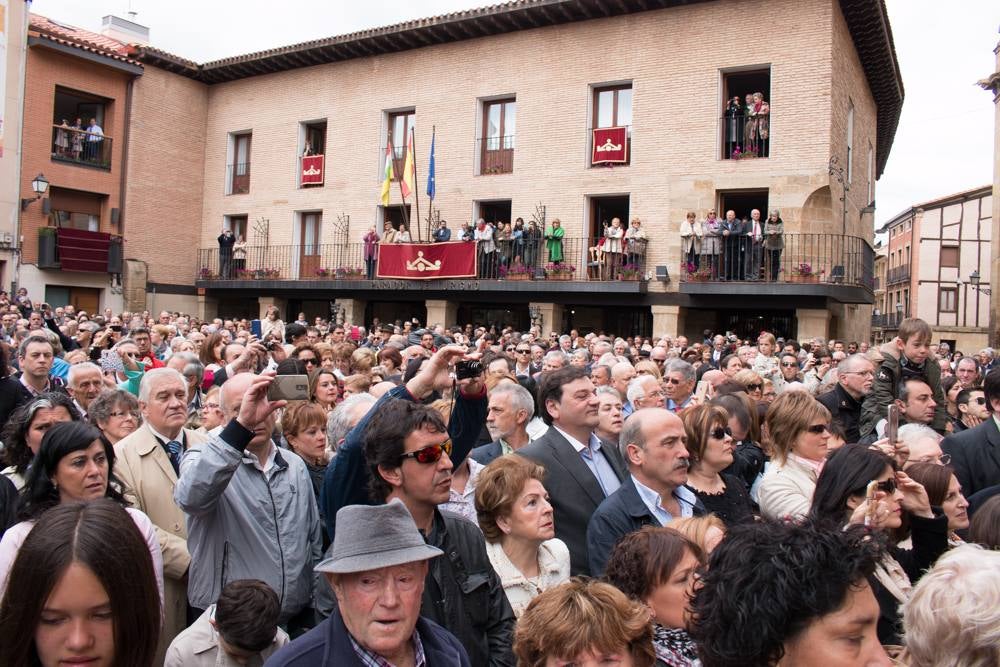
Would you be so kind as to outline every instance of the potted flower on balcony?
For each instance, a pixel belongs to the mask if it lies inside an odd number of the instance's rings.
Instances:
[[[499,269],[500,278],[510,281],[524,281],[532,279],[531,271],[521,263],[520,258],[516,258],[514,263],[511,266],[501,265]]]
[[[574,274],[576,270],[576,266],[560,263],[549,263],[544,266],[545,275],[547,280],[556,280],[567,281],[572,280]]]
[[[338,267],[336,270],[336,278],[340,280],[357,280],[362,278],[364,274],[363,268],[355,267]]]
[[[707,282],[710,278],[710,271],[708,265],[702,266],[697,266],[692,262],[686,262],[683,267],[686,273],[686,278],[688,282]]]
[[[217,278],[217,275],[208,267],[202,267],[199,272],[199,280],[211,280]]]
[[[317,268],[314,273],[317,277],[321,278],[325,278],[329,277],[332,273],[330,269],[326,268]]]
[[[642,277],[642,273],[639,266],[633,263],[627,263],[622,265],[618,272],[619,278],[620,280],[633,281],[639,281]]]
[[[790,278],[790,282],[810,283],[817,283],[823,271],[816,272],[809,262],[802,262],[792,266],[792,274]]]
[[[278,279],[280,276],[280,269],[276,268],[265,268],[267,269],[262,269],[263,277],[267,279]]]

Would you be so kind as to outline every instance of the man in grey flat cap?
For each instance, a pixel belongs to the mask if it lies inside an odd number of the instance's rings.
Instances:
[[[338,511],[336,532],[330,555],[314,568],[327,578],[337,597],[338,607],[328,619],[275,654],[266,663],[267,667],[365,667],[390,664],[394,667],[470,667],[466,651],[453,635],[437,624],[419,615],[429,560],[442,555],[442,550],[426,544],[406,506],[399,499],[380,506],[347,506]]]

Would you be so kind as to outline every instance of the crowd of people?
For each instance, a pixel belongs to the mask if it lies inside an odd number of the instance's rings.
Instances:
[[[284,320],[276,307],[259,320],[200,319],[180,313],[95,313],[37,303],[22,293],[0,297],[0,420],[3,427],[0,496],[0,653],[9,664],[168,665],[621,666],[970,666],[1000,664],[1000,373],[990,348],[965,357],[931,341],[930,326],[915,318],[901,322],[898,338],[879,348],[845,340],[783,340],[766,331],[749,340],[730,334],[633,336],[434,324]],[[297,376],[303,392],[280,400],[275,388],[282,376]]]

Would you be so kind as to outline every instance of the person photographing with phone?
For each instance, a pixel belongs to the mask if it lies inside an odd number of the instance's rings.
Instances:
[[[179,475],[173,498],[186,515],[191,563],[188,578],[188,604],[202,612],[217,600],[225,583],[239,579],[260,579],[278,593],[282,604],[278,621],[290,629],[310,626],[312,621],[313,564],[319,561],[322,549],[320,521],[309,474],[301,458],[281,453],[272,440],[277,411],[288,402],[268,400],[268,391],[276,375],[267,370],[263,374],[239,373],[225,382],[219,395],[222,411],[228,423],[219,434],[188,448],[181,458]]]
[[[869,580],[879,605],[878,636],[881,644],[901,644],[902,631],[899,606],[908,600],[914,584],[948,547],[948,519],[939,507],[932,507],[925,488],[900,470],[897,462],[879,451],[860,445],[845,445],[830,457],[818,479],[809,514],[817,520],[831,522],[833,526],[864,525],[885,540],[893,542],[906,517],[912,539],[913,549],[904,549],[892,543]]]

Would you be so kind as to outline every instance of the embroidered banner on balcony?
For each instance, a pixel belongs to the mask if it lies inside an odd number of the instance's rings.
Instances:
[[[312,156],[302,156],[301,161],[302,168],[301,175],[301,185],[314,185],[323,184],[324,180],[324,155],[314,155]]]
[[[428,244],[415,243],[393,244],[379,244],[377,270],[377,278],[401,278],[417,280],[476,277],[476,244],[471,242],[448,242]]]
[[[111,234],[95,232],[70,228],[59,228],[57,242],[60,263],[62,270],[103,273],[108,273],[108,263]]]
[[[612,127],[608,128],[593,128],[593,143],[592,164],[615,164],[626,163],[628,158],[627,127]]]

